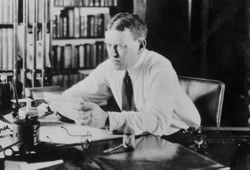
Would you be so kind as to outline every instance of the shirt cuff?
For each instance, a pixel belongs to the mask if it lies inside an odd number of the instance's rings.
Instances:
[[[126,115],[124,113],[120,112],[108,112],[109,120],[109,129],[110,131],[119,130],[117,131],[121,130],[121,128],[124,124],[126,117]]]

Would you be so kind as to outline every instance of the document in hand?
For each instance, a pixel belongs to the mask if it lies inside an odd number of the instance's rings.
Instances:
[[[58,94],[46,92],[44,94],[44,98],[47,103],[48,103],[52,110],[57,112],[61,114],[63,116],[69,119],[74,120],[75,116],[78,114],[77,110],[80,109],[80,103],[84,101],[80,98],[74,98],[63,96],[62,94]]]

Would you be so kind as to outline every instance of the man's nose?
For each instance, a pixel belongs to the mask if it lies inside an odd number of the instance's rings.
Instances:
[[[117,48],[118,46],[117,45],[113,45],[112,48],[112,56],[116,58],[120,57],[119,56]]]

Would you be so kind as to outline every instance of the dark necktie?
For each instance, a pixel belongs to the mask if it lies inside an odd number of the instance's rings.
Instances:
[[[136,111],[136,108],[134,103],[133,88],[132,84],[128,71],[126,71],[125,74],[123,81],[122,90],[122,110],[127,111]]]

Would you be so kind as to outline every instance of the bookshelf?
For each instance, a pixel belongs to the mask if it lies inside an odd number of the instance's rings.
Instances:
[[[118,0],[69,0],[54,0],[52,3],[50,12],[51,16],[50,20],[51,40],[51,59],[50,57],[52,68],[52,85],[58,85],[67,88],[84,78],[88,73],[107,58],[107,54],[104,39],[104,32],[107,23],[110,19],[110,7],[114,8],[118,6]]]
[[[18,0],[1,0],[0,3],[0,73],[9,73],[5,75],[7,75],[12,77],[14,81],[17,81],[17,59],[16,36],[17,32],[18,16]]]
[[[49,12],[50,0],[22,0],[22,13],[23,11],[22,19],[22,23],[18,26],[18,30],[20,34],[18,36],[18,43],[20,47],[20,51],[22,59],[22,65],[20,69],[20,75],[23,88],[24,89],[27,87],[38,87],[48,85],[47,82],[46,71],[47,67],[50,67],[49,54],[49,45],[50,41],[49,26]],[[25,90],[23,90],[23,95],[25,95]]]

